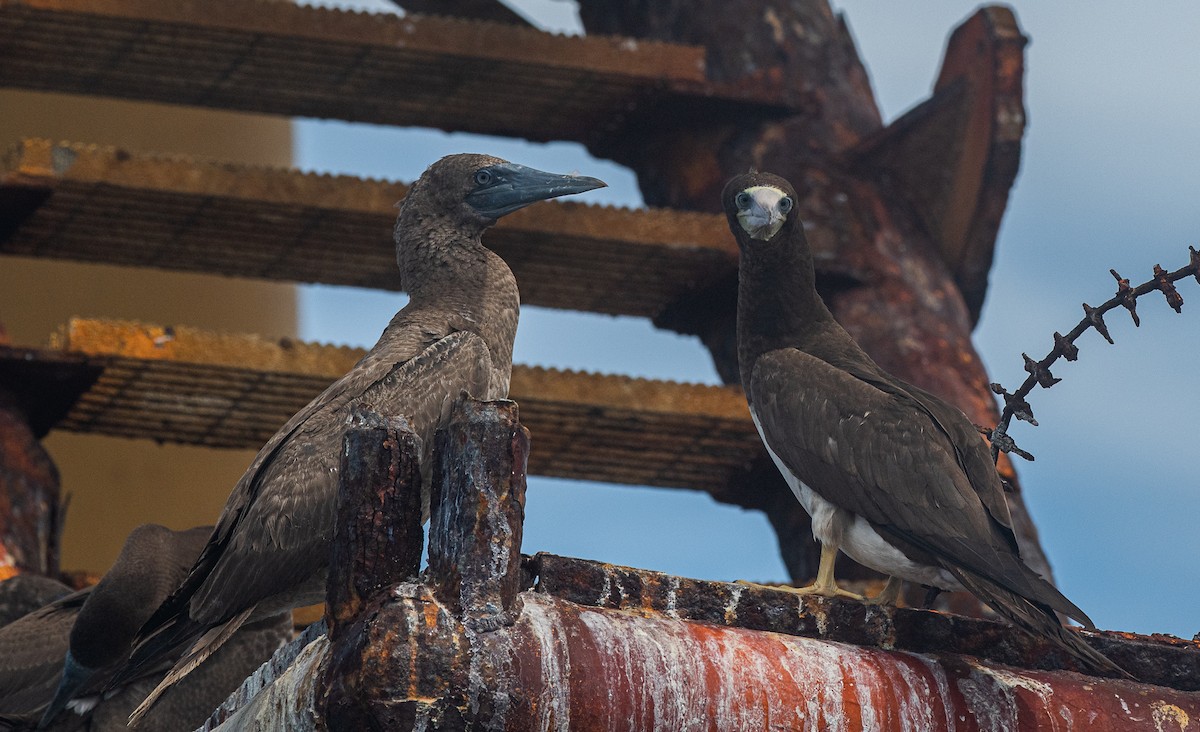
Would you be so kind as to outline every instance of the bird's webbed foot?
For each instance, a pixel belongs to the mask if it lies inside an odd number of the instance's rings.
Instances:
[[[867,600],[867,604],[882,606],[895,606],[900,594],[903,582],[900,578],[893,576],[889,576],[886,584],[879,594],[874,597]]]
[[[738,579],[737,584],[739,584],[771,590],[775,590],[803,596],[808,595],[818,595],[823,597],[849,599],[859,601],[865,601],[864,596],[840,588],[834,583],[825,583],[815,582],[809,585],[801,587],[796,587],[785,585],[765,585]]]

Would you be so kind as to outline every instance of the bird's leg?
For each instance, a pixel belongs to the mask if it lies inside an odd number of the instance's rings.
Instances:
[[[899,596],[902,586],[903,580],[895,576],[889,576],[884,588],[880,592],[877,596],[868,600],[868,604],[879,605],[895,605]]]
[[[808,595],[813,594],[828,597],[838,597],[862,601],[866,599],[861,595],[843,590],[837,586],[834,576],[834,565],[838,551],[837,544],[822,544],[821,556],[816,580],[810,585],[798,588],[783,585],[777,586],[770,586],[739,580],[739,584],[744,584],[752,586],[783,591],[799,595]]]
[[[834,575],[834,567],[838,552],[838,544],[822,544],[822,548],[817,577],[815,582],[807,588],[813,593],[829,597],[841,597],[862,601],[866,599],[861,595],[843,590],[837,586]]]

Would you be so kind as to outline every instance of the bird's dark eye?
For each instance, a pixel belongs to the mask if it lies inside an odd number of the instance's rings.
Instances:
[[[787,214],[792,209],[794,204],[792,199],[789,197],[782,197],[778,203],[778,209],[780,213]]]
[[[751,195],[744,191],[736,195],[735,203],[739,210],[746,210],[751,204]]]
[[[491,172],[485,168],[475,173],[474,178],[475,183],[480,186],[485,186],[491,183],[493,177]]]

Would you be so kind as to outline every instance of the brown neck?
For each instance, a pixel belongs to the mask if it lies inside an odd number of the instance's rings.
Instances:
[[[748,395],[751,391],[750,377],[754,363],[764,353],[783,348],[797,348],[833,364],[861,353],[850,337],[837,323],[816,290],[813,260],[801,229],[796,229],[771,242],[752,242],[742,247],[739,276],[737,321],[739,362],[742,384]],[[794,238],[791,242],[783,240],[789,235]]]
[[[482,229],[464,235],[461,225],[436,217],[402,213],[396,224],[397,257],[403,285],[410,295],[410,302],[403,312],[424,312],[444,315],[452,320],[454,329],[476,332],[486,341],[495,364],[510,363],[519,309],[519,295],[515,279],[505,262],[481,243]]]

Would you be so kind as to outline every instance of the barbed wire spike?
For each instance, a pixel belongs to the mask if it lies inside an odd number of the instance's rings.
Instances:
[[[1159,264],[1155,264],[1153,270],[1157,288],[1163,293],[1169,306],[1173,308],[1177,313],[1181,313],[1183,298],[1177,291],[1173,283],[1169,278],[1169,273],[1162,269]]]
[[[1053,336],[1056,350],[1060,352],[1067,361],[1072,362],[1078,360],[1079,348],[1072,342],[1055,330]]]
[[[1193,275],[1198,283],[1200,283],[1200,251],[1189,245],[1190,262],[1189,266],[1193,271]]]
[[[993,382],[989,386],[992,391],[1003,398],[1007,410],[1014,416],[1035,426],[1039,426],[1039,424],[1033,415],[1031,407],[1024,397],[1019,394],[1008,393],[1001,384]]]
[[[1090,307],[1086,302],[1082,304],[1085,314],[1085,320],[1101,334],[1111,346],[1116,344],[1110,335],[1103,318],[1103,313],[1102,309]]]
[[[1035,457],[1028,452],[1018,447],[1013,439],[1007,433],[1004,424],[999,424],[991,432],[990,438],[993,445],[1003,452],[1017,455],[1028,461],[1034,461]]]
[[[1049,370],[1048,365],[1030,358],[1024,351],[1021,355],[1024,360],[1024,367],[1027,372],[1031,374],[1042,388],[1050,388],[1062,380],[1054,377]]]
[[[1119,299],[1121,305],[1125,307],[1129,312],[1136,327],[1140,327],[1140,319],[1136,311],[1136,298],[1129,283],[1129,279],[1121,277],[1114,268],[1109,270],[1117,282],[1118,286],[1116,297]]]

